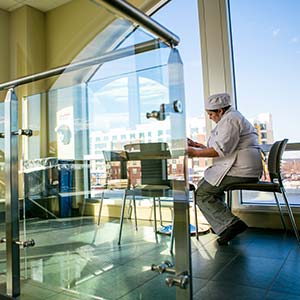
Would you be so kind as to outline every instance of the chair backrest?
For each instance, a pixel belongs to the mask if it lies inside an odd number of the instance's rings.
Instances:
[[[154,185],[168,185],[168,170],[167,159],[171,157],[171,155],[167,143],[140,143],[138,144],[129,144],[124,146],[124,148],[127,152],[128,158],[130,160],[137,160],[141,162],[141,184]]]
[[[112,171],[112,167],[113,167],[112,163],[115,162],[120,164],[116,167],[119,169],[119,178],[122,179],[127,179],[127,160],[128,160],[126,151],[114,150],[110,151],[106,150],[103,151],[103,155],[106,165],[106,171],[109,173]],[[112,174],[107,174],[107,179],[116,179],[114,178],[109,178]]]
[[[278,179],[278,183],[282,185],[281,164],[282,156],[286,147],[286,145],[288,141],[288,139],[284,139],[280,141],[276,141],[272,146],[269,153],[268,158],[268,169],[271,182],[273,182]]]

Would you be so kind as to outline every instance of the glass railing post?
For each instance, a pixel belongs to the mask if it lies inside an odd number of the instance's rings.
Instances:
[[[16,134],[18,131],[18,99],[13,89],[12,88],[8,90],[5,100],[5,125],[4,129],[5,149],[5,174],[6,179],[5,200],[6,198],[5,207],[6,231],[6,247],[7,269],[7,295],[14,297],[20,295],[20,261],[19,263],[20,254],[19,245],[16,243],[19,239],[19,218],[18,195],[18,135]]]
[[[173,192],[174,206],[174,223],[175,251],[176,255],[175,258],[176,276],[170,279],[173,283],[179,280],[180,284],[177,283],[173,284],[177,287],[176,292],[176,300],[192,299],[192,292],[191,255],[191,246],[189,224],[189,205],[186,175],[187,171],[185,168],[182,173],[183,177],[177,184],[174,180]],[[172,103],[174,112],[170,114],[171,127],[172,147],[174,158],[181,158],[186,159],[185,155],[186,141],[185,112],[185,96],[184,87],[183,64],[177,49],[172,49],[169,56],[168,65],[169,95],[170,103]],[[183,163],[184,167],[187,164]]]

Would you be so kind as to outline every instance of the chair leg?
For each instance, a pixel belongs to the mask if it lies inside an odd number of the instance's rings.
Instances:
[[[84,215],[85,210],[86,198],[84,197],[83,199],[81,213],[81,217],[85,216]]]
[[[161,205],[161,201],[159,196],[158,198],[159,211],[160,217],[160,223],[161,227],[163,227],[162,214]]]
[[[153,204],[154,220],[154,230],[156,236],[157,233],[157,223],[156,208],[156,200],[154,196],[153,198]]]
[[[173,210],[172,219],[172,227],[171,236],[170,249],[170,253],[173,254],[174,242],[174,212]]]
[[[137,223],[137,217],[136,204],[135,193],[133,193],[133,200],[134,214],[135,218],[134,216],[135,220],[135,230],[137,231],[138,230]]]
[[[104,191],[103,189],[99,205],[98,218],[97,223],[98,227],[100,225],[100,221],[102,209],[104,197]]]
[[[120,221],[119,232],[118,245],[122,244],[121,243],[121,240],[122,230],[124,218],[125,209],[126,201],[127,191],[125,190],[123,195],[123,199],[121,213]]]
[[[281,188],[281,191],[287,208],[291,223],[295,234],[298,242],[299,244],[300,242],[299,232],[294,218],[293,213],[290,206],[288,202],[287,196],[286,196],[284,188]]]
[[[195,220],[196,236],[197,240],[199,240],[199,238],[198,231],[199,233],[198,226],[197,211],[196,199],[196,195],[194,190],[193,193],[193,198],[194,214]]]
[[[232,208],[232,190],[228,190],[227,193],[227,198],[226,196],[227,200],[226,198],[227,202],[227,206],[229,209],[230,211]]]
[[[284,218],[280,203],[278,199],[277,195],[274,191],[274,195],[276,203],[277,206],[279,211],[281,220],[284,230],[286,230],[287,229]]]
[[[130,219],[131,219],[132,211],[132,201],[130,198],[129,203],[127,215],[127,218]]]

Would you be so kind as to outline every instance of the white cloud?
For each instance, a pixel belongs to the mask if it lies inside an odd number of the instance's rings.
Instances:
[[[295,37],[291,38],[290,42],[293,43],[298,43],[299,42],[299,38],[298,37]]]
[[[278,27],[276,30],[275,28],[272,32],[272,36],[275,37],[279,34],[280,30]]]

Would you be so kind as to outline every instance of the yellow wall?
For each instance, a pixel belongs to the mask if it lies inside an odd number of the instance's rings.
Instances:
[[[10,13],[10,79],[13,79],[43,71],[45,68],[45,47],[44,14],[37,10],[28,6],[24,6]],[[17,89],[18,94],[31,94],[43,88],[41,81]]]
[[[67,64],[73,61],[80,52],[82,55],[80,59],[93,57],[103,54],[103,49],[99,50],[105,41],[97,40],[95,44],[90,44],[105,28],[118,18],[115,14],[105,9],[94,1],[78,0],[74,0],[63,5],[46,13],[46,36],[47,58],[47,69]],[[148,11],[154,5],[161,1],[159,0],[133,0],[134,5]],[[110,46],[113,47],[117,37],[113,35]],[[88,46],[88,50],[85,55],[81,53],[83,49]],[[79,82],[81,77],[77,76]]]
[[[89,1],[83,0],[74,0],[47,13],[46,18],[46,34],[47,56],[47,69],[51,68],[71,62],[82,49],[86,45],[113,20],[113,16],[102,9],[99,9],[96,5]]]
[[[1,40],[0,47],[0,84],[9,80],[9,27],[9,13],[5,11],[1,10],[0,11],[0,42]],[[4,92],[0,92],[0,101],[2,101],[5,95],[5,93]]]
[[[1,55],[0,61],[1,65],[0,74],[0,82],[3,82],[66,64],[72,61],[81,51],[85,47],[117,17],[112,13],[91,1],[83,0],[74,0],[45,13],[37,10],[29,6],[24,6],[15,10],[12,12],[8,12],[0,10],[0,35],[1,41],[0,45]],[[143,10],[147,11],[161,0],[132,0],[131,3]],[[31,94],[40,89],[43,89],[43,83],[39,82],[26,87],[28,89],[21,88],[25,95]],[[99,55],[96,47],[91,48],[90,56]]]

